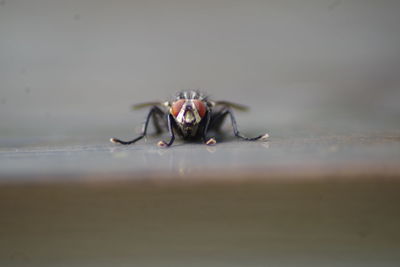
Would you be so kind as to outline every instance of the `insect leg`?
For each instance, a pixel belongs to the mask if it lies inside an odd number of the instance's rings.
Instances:
[[[157,135],[162,133],[163,132],[163,128],[161,126],[159,122],[159,120],[164,118],[164,113],[160,114],[156,113],[153,113],[152,118],[153,124],[155,131],[155,132]]]
[[[170,135],[170,140],[167,144],[165,141],[160,141],[158,142],[158,146],[163,147],[167,147],[171,146],[175,139],[175,137],[173,129],[173,123],[174,119],[173,119],[171,114],[168,114],[167,118],[168,124],[168,128]]]
[[[224,110],[213,113],[210,119],[209,131],[210,129],[214,130],[219,133],[221,132],[221,128],[224,121],[227,115],[225,108]]]
[[[207,133],[209,129],[211,118],[211,112],[207,112],[206,117],[206,119],[204,127],[202,132],[202,136],[203,142],[207,145],[212,145],[216,144],[216,140],[213,138],[207,138]]]
[[[229,109],[228,109],[222,113],[221,116],[225,115],[225,114],[229,115],[231,120],[233,131],[235,136],[244,140],[251,141],[253,141],[261,139],[266,139],[268,138],[268,134],[259,135],[259,136],[251,138],[241,135],[237,128],[237,125],[236,120],[231,110]]]
[[[111,138],[110,141],[113,143],[117,143],[125,145],[133,144],[141,139],[146,136],[147,132],[148,125],[151,118],[153,117],[153,121],[155,119],[155,115],[156,113],[163,114],[163,112],[159,107],[155,106],[153,106],[150,110],[143,125],[142,132],[139,136],[132,140],[128,141],[123,141],[119,139],[115,138]]]

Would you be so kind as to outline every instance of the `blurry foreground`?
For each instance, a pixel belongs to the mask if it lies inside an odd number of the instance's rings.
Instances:
[[[399,202],[400,181],[379,177],[350,177],[339,180],[328,177],[318,180],[294,180],[282,179],[262,180],[234,181],[218,181],[218,177],[210,177],[215,182],[202,182],[195,184],[176,180],[168,184],[158,184],[154,181],[130,182],[100,182],[33,184],[0,186],[1,229],[0,254],[0,265],[10,267],[47,266],[251,266],[398,266],[400,259],[400,238],[398,227],[400,223]]]

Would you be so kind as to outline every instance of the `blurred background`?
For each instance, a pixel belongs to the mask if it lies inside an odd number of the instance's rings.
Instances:
[[[47,139],[52,138],[106,142],[110,136],[130,136],[141,123],[146,111],[131,112],[130,106],[138,102],[169,99],[176,91],[184,89],[201,89],[217,100],[224,99],[247,104],[253,108],[249,114],[238,114],[241,127],[257,132],[269,130],[273,133],[282,133],[297,125],[301,127],[324,127],[336,131],[394,130],[400,125],[400,2],[395,0],[370,1],[366,0],[244,1],[225,0],[201,1],[123,1],[87,0],[83,1],[23,0],[0,0],[0,146],[16,146],[27,140]]]
[[[354,266],[400,266],[400,212],[400,126],[400,1],[396,0],[229,0],[133,0],[0,0],[0,265],[9,267],[38,266]],[[146,101],[165,101],[182,89],[202,89],[215,100],[228,100],[248,105],[252,109],[247,113],[236,113],[239,128],[243,134],[252,135],[268,132],[271,137],[269,142],[241,142],[230,138],[212,147],[177,140],[170,149],[160,149],[155,145],[159,139],[151,139],[129,146],[110,144],[109,137],[133,138],[140,129],[147,110],[132,111],[130,105]],[[226,124],[228,136],[232,136],[231,128]]]

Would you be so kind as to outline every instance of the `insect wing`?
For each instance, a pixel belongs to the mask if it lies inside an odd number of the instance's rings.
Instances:
[[[227,101],[216,101],[215,104],[215,106],[224,106],[228,107],[241,111],[248,111],[249,109],[248,107],[244,105],[231,102]]]
[[[164,104],[160,102],[143,102],[145,103],[141,103],[133,105],[132,108],[134,110],[138,110],[146,107],[153,106],[164,106]]]

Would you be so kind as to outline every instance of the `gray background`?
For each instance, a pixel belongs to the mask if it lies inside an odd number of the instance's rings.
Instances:
[[[285,266],[399,266],[400,256],[399,214],[400,168],[400,1],[313,0],[297,1],[122,1],[0,0],[0,266],[7,266]],[[251,105],[250,113],[237,113],[239,126],[244,134],[253,135],[268,131],[272,137],[269,142],[241,142],[230,138],[211,147],[179,140],[169,149],[158,148],[154,137],[129,147],[108,143],[111,135],[125,139],[135,136],[147,111],[132,112],[129,107],[135,103],[169,98],[175,91],[188,88],[202,88],[216,99],[224,99]]]
[[[129,137],[137,130],[147,111],[130,112],[130,105],[138,102],[167,99],[178,90],[190,88],[201,88],[216,99],[227,99],[253,106],[250,114],[238,114],[240,127],[250,133],[268,130],[273,136],[283,134],[298,126],[305,129],[320,127],[333,131],[369,131],[398,129],[400,114],[400,1],[341,1],[336,0],[276,1],[87,1],[1,0],[0,8],[0,146],[19,146],[24,139],[27,143],[63,139],[106,142],[110,136]]]

